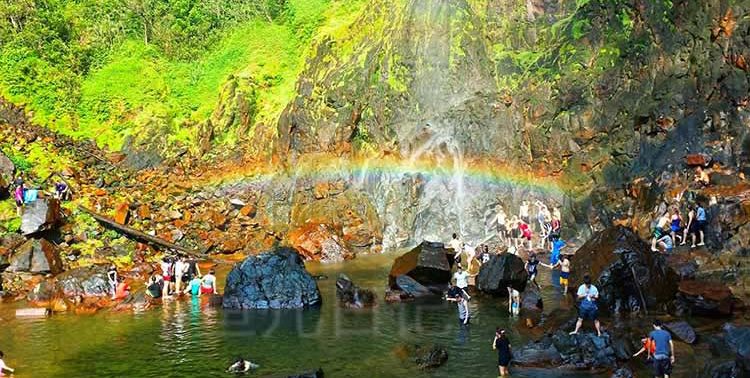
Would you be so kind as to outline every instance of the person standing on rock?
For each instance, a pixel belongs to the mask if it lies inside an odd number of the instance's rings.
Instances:
[[[570,262],[566,255],[561,255],[559,260],[553,264],[547,265],[549,264],[540,263],[544,266],[548,268],[553,269],[560,267],[560,277],[559,282],[563,290],[563,294],[567,294],[568,290],[570,271]]]
[[[671,373],[672,367],[675,361],[674,345],[670,333],[664,330],[662,323],[659,319],[655,319],[653,323],[654,330],[649,334],[649,338],[654,345],[653,360],[654,373],[656,378],[668,378]]]
[[[17,186],[14,192],[14,198],[16,203],[17,213],[18,217],[23,215],[24,202],[25,188],[23,182],[22,184]]]
[[[496,329],[495,337],[492,344],[493,350],[496,350],[498,354],[498,362],[499,374],[502,378],[509,375],[509,370],[508,370],[512,357],[512,352],[510,343],[505,333],[505,330],[498,327]]]
[[[688,234],[690,234],[692,238],[692,248],[694,248],[696,239],[695,235],[697,232],[697,222],[695,219],[695,208],[693,205],[689,205],[688,220],[686,225],[683,230],[683,236],[682,241],[679,245],[685,245],[687,242]]]
[[[0,377],[3,376],[3,372],[6,371],[12,374],[16,371],[15,370],[7,366],[4,361],[4,354],[1,350],[0,352]]]
[[[598,308],[596,302],[599,297],[598,289],[591,283],[591,279],[589,275],[584,275],[584,284],[580,285],[577,292],[577,297],[580,302],[579,307],[579,313],[575,329],[570,335],[574,335],[578,333],[582,325],[584,320],[593,320],[595,328],[599,337],[601,337],[600,323],[598,319]]]
[[[705,209],[699,201],[697,204],[696,216],[698,233],[700,237],[700,241],[696,246],[705,246],[705,237],[704,233],[706,228],[707,222],[707,217]],[[693,236],[693,246],[695,246],[695,236]]]
[[[116,299],[116,291],[119,280],[118,279],[118,275],[117,268],[115,264],[111,264],[108,270],[107,271],[107,276],[108,282],[110,286],[112,299]]]
[[[507,238],[507,216],[502,206],[497,204],[496,209],[496,214],[495,221],[497,229],[498,237],[501,244],[509,245]]]
[[[454,273],[453,278],[456,286],[467,300],[471,300],[471,297],[466,290],[468,287],[469,278],[473,276],[464,270],[459,264],[457,267],[457,271]]]
[[[673,209],[672,213],[670,226],[672,242],[673,245],[676,246],[678,242],[678,239],[682,239],[682,229],[683,225],[682,219],[679,208],[676,205]]]
[[[520,220],[527,224],[531,223],[530,222],[529,211],[529,202],[524,200],[520,206],[519,211],[519,216]]]
[[[525,268],[529,276],[528,281],[534,284],[538,289],[540,286],[536,281],[536,277],[538,273],[538,266],[540,262],[537,258],[536,255],[532,253],[529,260],[525,264]]]
[[[459,321],[461,325],[468,325],[470,320],[470,313],[467,301],[465,300],[463,296],[459,294],[451,298],[447,298],[448,301],[452,301],[457,303],[458,314],[459,316]]]

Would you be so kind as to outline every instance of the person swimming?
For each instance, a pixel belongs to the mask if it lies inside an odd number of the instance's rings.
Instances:
[[[246,373],[251,370],[259,368],[259,365],[246,360],[242,357],[238,357],[235,362],[226,369],[226,372],[234,374],[241,374]]]

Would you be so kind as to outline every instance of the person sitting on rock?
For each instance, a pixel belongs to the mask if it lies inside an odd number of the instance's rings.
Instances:
[[[653,231],[652,243],[651,250],[655,252],[658,252],[657,245],[657,241],[661,239],[665,234],[669,234],[665,230],[670,221],[669,213],[668,210],[665,210],[661,217],[658,219]]]
[[[579,313],[575,329],[570,335],[574,335],[578,333],[583,323],[583,320],[593,320],[595,328],[599,337],[601,337],[600,323],[598,319],[598,308],[596,302],[599,297],[598,289],[591,283],[591,279],[589,275],[584,275],[584,283],[578,288],[577,297],[580,302],[579,307]]]
[[[673,240],[671,235],[663,235],[657,242],[657,246],[659,250],[661,250],[666,253],[669,254],[673,251],[674,243],[673,245]]]
[[[215,271],[214,269],[210,269],[208,274],[202,277],[201,281],[201,294],[206,294],[210,295],[217,294]]]
[[[694,178],[694,182],[698,184],[701,187],[705,187],[709,185],[710,183],[710,178],[709,173],[700,166],[696,168]]]
[[[0,377],[3,376],[3,371],[6,371],[12,374],[16,371],[15,370],[6,365],[3,359],[4,359],[4,354],[1,350],[0,353]]]

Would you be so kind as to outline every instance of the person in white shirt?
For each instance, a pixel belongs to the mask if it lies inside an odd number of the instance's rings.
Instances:
[[[468,301],[471,297],[466,290],[468,287],[469,278],[474,276],[463,270],[461,266],[459,265],[456,272],[454,273],[453,277],[456,287],[461,290],[462,293]]]
[[[189,265],[185,257],[180,257],[175,263],[175,293],[182,293],[181,286],[183,282],[183,277],[187,275],[187,270],[188,272]]]
[[[598,308],[596,302],[599,297],[598,289],[591,283],[591,279],[589,275],[584,275],[584,283],[578,288],[577,295],[578,300],[580,300],[579,309],[579,314],[575,330],[569,334],[573,335],[577,334],[581,327],[584,320],[593,320],[598,336],[601,337],[600,323],[598,319]]]
[[[520,309],[520,292],[515,289],[511,287],[507,287],[509,295],[509,313],[514,316],[519,315]]]
[[[4,358],[4,354],[1,350],[0,352],[0,377],[3,376],[3,371],[6,371],[12,374],[13,374],[15,370],[9,367],[5,364],[3,358]]]

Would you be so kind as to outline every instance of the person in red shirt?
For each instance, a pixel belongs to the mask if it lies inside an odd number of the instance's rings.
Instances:
[[[636,357],[645,352],[649,352],[647,354],[648,358],[650,358],[650,356],[654,354],[655,350],[655,343],[650,338],[646,337],[646,338],[641,339],[642,343],[642,348],[632,356]]]

